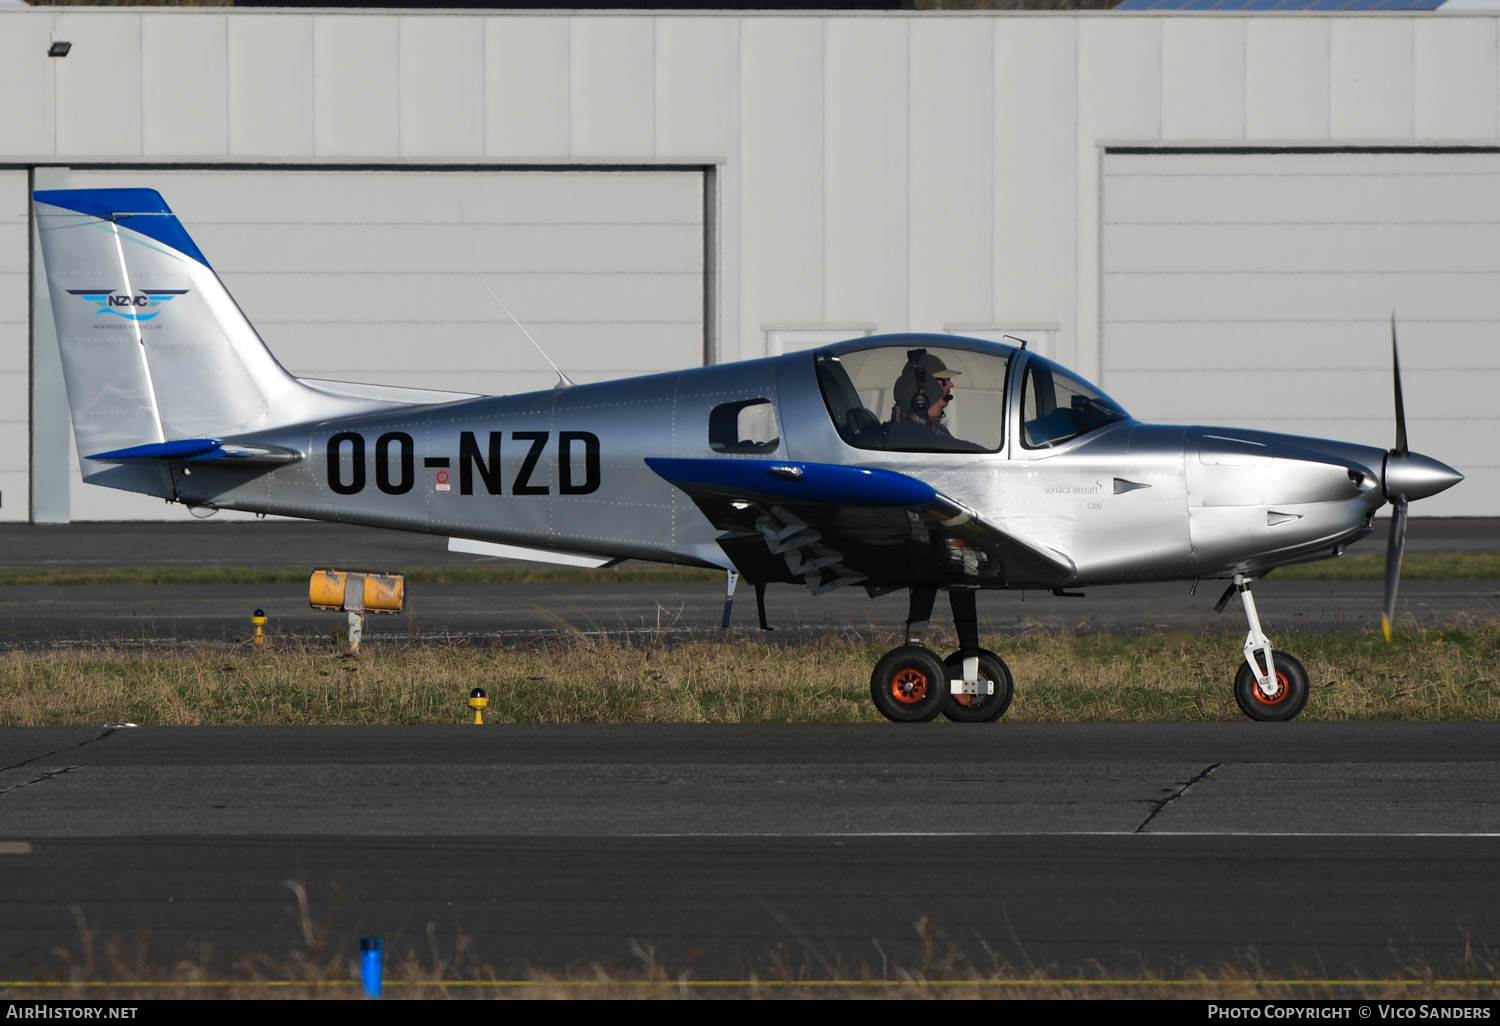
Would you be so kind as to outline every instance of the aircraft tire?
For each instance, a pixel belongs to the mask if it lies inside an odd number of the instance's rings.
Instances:
[[[951,721],[968,723],[991,722],[1003,716],[1012,701],[1014,692],[1013,679],[1008,667],[998,655],[988,650],[979,649],[979,672],[981,677],[995,683],[995,694],[986,696],[959,696],[948,693],[942,707],[942,714]],[[962,653],[957,651],[946,657],[945,665],[952,679],[962,677]]]
[[[1273,650],[1277,681],[1283,686],[1277,696],[1269,700],[1262,695],[1248,664],[1241,662],[1235,681],[1235,697],[1242,711],[1252,719],[1259,721],[1288,721],[1296,717],[1306,703],[1310,688],[1309,678],[1306,670],[1296,658],[1278,650]],[[1262,660],[1257,652],[1258,663]]]
[[[877,664],[871,678],[871,695],[877,709],[889,720],[899,723],[928,722],[937,716],[943,707],[947,692],[947,669],[934,651],[921,646],[911,645],[894,649],[884,655]]]

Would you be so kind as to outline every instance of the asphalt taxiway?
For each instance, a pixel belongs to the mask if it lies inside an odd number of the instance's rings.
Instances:
[[[486,560],[446,552],[444,538],[367,528],[282,521],[260,523],[19,525],[0,528],[0,566],[12,571],[216,565],[399,570],[417,567],[485,565]],[[188,639],[232,640],[247,636],[251,612],[264,608],[274,635],[323,639],[343,624],[339,616],[309,609],[305,584],[7,585],[0,569],[0,648],[100,642],[165,643]],[[721,623],[725,586],[717,581],[636,583],[412,584],[403,615],[369,618],[369,640],[464,639],[478,643],[573,632],[689,634],[712,631]],[[1223,582],[1174,582],[1089,589],[1085,598],[1060,598],[1046,592],[985,593],[979,604],[982,630],[1001,635],[1039,629],[1135,634],[1160,631],[1240,633],[1246,628],[1237,602],[1215,614]],[[1378,630],[1382,582],[1282,581],[1272,577],[1257,585],[1258,608],[1269,633]],[[832,628],[895,634],[905,619],[906,601],[902,592],[871,599],[854,587],[814,597],[801,587],[774,584],[766,594],[770,623],[782,631],[818,632]],[[1403,622],[1428,625],[1500,615],[1500,581],[1407,581],[1402,584],[1399,609]],[[1407,552],[1500,551],[1500,520],[1417,520],[1409,527]],[[742,585],[735,598],[733,625],[753,631],[757,625],[753,589]],[[1350,549],[1350,554],[1384,552],[1380,533]]]
[[[1493,975],[1500,932],[1500,727],[1495,724],[1245,724],[801,727],[89,728],[0,732],[0,978],[25,978],[84,961],[86,943],[150,965],[262,955],[283,960],[306,950],[297,892],[307,895],[306,913],[335,951],[352,951],[359,935],[383,935],[390,951],[457,953],[504,975],[648,967],[697,979],[916,972],[1220,973],[1324,978]]]

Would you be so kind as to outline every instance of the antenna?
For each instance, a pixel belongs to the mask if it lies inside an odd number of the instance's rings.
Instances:
[[[1020,347],[1024,352],[1027,348],[1027,340],[1006,333],[1003,337],[1020,343]]]
[[[487,284],[484,289],[508,316],[558,376],[558,383],[553,387],[562,388],[574,386],[574,382],[566,376],[547,354],[496,293]]]

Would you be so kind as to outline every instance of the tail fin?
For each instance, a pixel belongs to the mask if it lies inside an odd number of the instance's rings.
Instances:
[[[296,380],[276,361],[162,197],[150,188],[36,191],[34,200],[72,419],[85,481],[105,475],[114,486],[159,493],[152,474],[133,484],[90,457],[179,440],[218,439],[309,420],[359,413],[390,404],[332,394]]]

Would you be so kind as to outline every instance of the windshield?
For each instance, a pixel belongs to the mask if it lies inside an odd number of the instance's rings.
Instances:
[[[1114,401],[1092,386],[1044,359],[1034,357],[1028,365],[1023,388],[1022,443],[1027,448],[1047,448],[1115,422],[1128,419],[1128,414]]]
[[[841,437],[849,444],[864,449],[918,452],[997,452],[1003,444],[1006,376],[1010,359],[1006,352],[980,353],[943,347],[887,344],[834,356],[823,352],[816,357],[818,379],[827,406]]]

